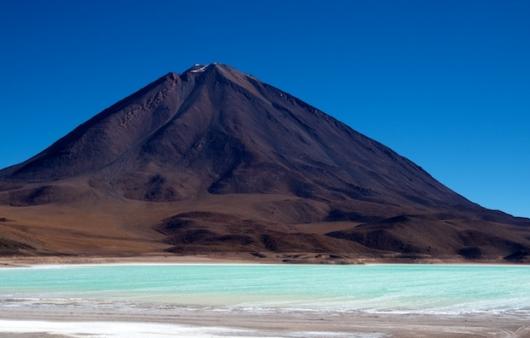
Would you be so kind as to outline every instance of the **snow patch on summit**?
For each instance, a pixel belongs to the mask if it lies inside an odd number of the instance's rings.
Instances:
[[[195,73],[202,72],[206,69],[208,65],[205,65],[195,64],[190,72]]]

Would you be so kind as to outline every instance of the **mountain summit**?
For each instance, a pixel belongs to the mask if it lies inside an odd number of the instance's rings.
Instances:
[[[11,253],[86,254],[122,254],[156,252],[195,253],[251,253],[256,257],[283,257],[296,251],[296,257],[414,257],[418,258],[525,259],[530,248],[530,221],[480,207],[447,188],[414,163],[319,110],[287,93],[223,64],[193,65],[181,74],[169,73],[98,114],[29,160],[0,171],[0,214],[6,221],[0,223],[0,252]]]

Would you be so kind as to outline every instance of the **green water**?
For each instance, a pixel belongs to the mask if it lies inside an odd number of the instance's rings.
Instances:
[[[17,306],[34,306],[40,304],[53,304],[57,306],[73,300],[111,303],[122,302],[161,305],[203,307],[234,310],[329,311],[351,311],[413,313],[442,313],[449,314],[472,313],[508,313],[530,315],[530,266],[442,265],[363,265],[345,266],[315,265],[104,265],[100,266],[86,266],[19,268],[0,268],[0,311]]]

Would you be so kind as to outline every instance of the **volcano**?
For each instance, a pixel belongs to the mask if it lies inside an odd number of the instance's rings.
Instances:
[[[93,117],[40,153],[24,162],[0,171],[0,255],[63,255],[230,254],[247,255],[257,260],[269,257],[290,261],[305,259],[320,260],[344,260],[362,257],[377,259],[419,259],[526,260],[530,251],[530,220],[483,208],[444,186],[420,167],[387,147],[363,135],[316,108],[287,93],[224,64],[194,65],[181,74],[169,73]]]

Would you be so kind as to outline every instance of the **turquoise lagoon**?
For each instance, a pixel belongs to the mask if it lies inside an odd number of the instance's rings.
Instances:
[[[475,313],[530,315],[530,266],[484,265],[294,265],[242,264],[182,264],[152,264],[106,265],[40,266],[25,268],[0,268],[0,312],[15,307],[56,306],[92,304],[122,304],[160,307],[193,308],[228,311],[310,311],[388,313],[460,314]]]

